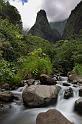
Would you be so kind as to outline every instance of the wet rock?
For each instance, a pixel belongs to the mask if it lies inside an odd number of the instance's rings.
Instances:
[[[35,81],[34,79],[28,79],[27,82],[28,86],[33,85]]]
[[[0,92],[0,101],[7,102],[12,102],[14,98],[14,97],[12,93],[8,91],[3,91],[5,92]]]
[[[82,97],[82,89],[80,89],[79,92],[79,96]]]
[[[29,80],[24,80],[20,81],[24,84],[27,84],[29,86],[34,84],[35,82],[35,80],[33,79],[27,79]]]
[[[42,85],[56,85],[57,83],[54,78],[52,78],[45,74],[41,74],[43,75],[40,75],[40,81]]]
[[[79,75],[74,74],[70,74],[68,77],[68,80],[73,83],[76,84],[80,83],[81,85],[82,83],[82,77]]]
[[[64,94],[64,99],[70,99],[68,98],[73,97],[73,92],[72,88],[70,88],[66,90]]]
[[[32,85],[30,86],[25,88],[25,89],[22,94],[23,101],[26,106],[34,107],[45,106],[47,105],[52,101],[56,102],[59,90],[57,87],[58,86],[53,86],[39,85]]]
[[[73,124],[68,120],[58,111],[54,109],[50,109],[52,110],[48,110],[47,112],[40,113],[37,117],[36,122],[36,124]]]
[[[59,76],[58,79],[60,81],[68,81],[68,77]]]
[[[11,105],[7,104],[0,103],[0,112],[4,112],[9,110],[11,107]]]
[[[78,114],[82,115],[82,98],[79,98],[79,99],[75,101],[75,104],[74,109]]]
[[[40,85],[40,80],[35,80],[34,85]]]
[[[7,90],[11,89],[10,88],[10,87],[8,83],[4,83],[1,88]]]
[[[68,83],[63,83],[63,86],[70,86],[70,84]]]

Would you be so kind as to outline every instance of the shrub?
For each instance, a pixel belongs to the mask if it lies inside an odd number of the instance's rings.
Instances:
[[[82,75],[82,64],[75,64],[75,68],[74,66],[73,71],[74,72],[79,75]]]
[[[48,56],[47,55],[42,53],[42,49],[41,48],[36,50],[35,50],[29,54],[27,54],[29,55],[25,57],[21,57],[18,61],[19,65],[19,69],[18,74],[21,75],[22,78],[24,78],[29,74],[36,78],[38,78],[40,74],[44,73],[49,74],[51,74],[52,70],[52,65]]]
[[[3,83],[7,82],[8,83],[12,83],[10,84],[15,83],[16,83],[20,81],[20,77],[17,77],[16,72],[16,68],[14,64],[13,66],[13,64],[8,62],[4,60],[1,60],[0,63],[0,82]]]

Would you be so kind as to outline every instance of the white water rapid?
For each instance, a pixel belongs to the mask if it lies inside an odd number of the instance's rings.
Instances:
[[[74,86],[70,84],[67,80],[68,80],[67,77],[61,77],[61,81],[58,81],[57,84],[60,88],[61,86],[61,89],[58,96],[57,103],[57,104],[53,106],[51,105],[47,107],[41,108],[32,108],[34,109],[25,108],[21,100],[22,99],[19,99],[19,103],[16,101],[12,103],[11,104],[11,109],[7,114],[4,120],[4,117],[3,120],[0,124],[36,124],[36,119],[37,115],[41,112],[44,112],[50,109],[55,109],[59,110],[62,114],[72,122],[74,122],[74,124],[82,124],[82,115],[81,117],[74,112],[74,105],[75,101],[79,98],[78,90],[79,92],[79,86],[73,87]],[[66,89],[69,89],[67,88],[72,88],[73,92],[73,97],[72,97],[68,99],[64,99],[64,93]],[[27,86],[16,89],[18,90],[12,91],[11,92],[17,97],[22,98],[21,95],[22,97],[22,93],[24,89]],[[68,86],[63,86],[63,83],[67,83],[70,85]],[[19,104],[20,103],[22,104]]]

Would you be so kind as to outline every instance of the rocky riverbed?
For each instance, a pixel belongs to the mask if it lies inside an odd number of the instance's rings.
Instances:
[[[62,117],[63,119],[63,124],[70,123],[78,124],[82,124],[82,93],[82,89],[81,85],[69,83],[67,77],[60,77],[59,79],[54,76],[51,80],[50,77],[46,77],[43,75],[42,74],[40,81],[36,81],[30,80],[32,82],[26,81],[30,83],[29,84],[25,82],[26,85],[24,87],[20,87],[17,89],[9,92],[5,92],[6,93],[5,95],[3,90],[4,97],[6,96],[7,98],[7,93],[9,98],[9,93],[13,95],[10,96],[13,96],[11,100],[11,101],[0,100],[1,101],[3,101],[0,104],[0,123],[3,124],[37,124],[35,123],[40,124],[42,121],[42,124],[51,124],[49,123],[54,119],[57,119],[55,115],[55,113],[59,115],[61,119]],[[48,111],[50,109],[51,111],[49,113],[49,115],[50,117],[48,121],[47,118],[46,113],[44,113],[46,121],[47,122],[40,120],[43,118],[39,116],[40,119],[37,117],[39,113]],[[54,115],[52,120],[51,116],[52,112]],[[56,120],[56,124],[60,124],[60,122]],[[44,76],[44,80],[43,81],[42,80],[42,76]],[[36,122],[36,117],[39,120],[37,121]],[[48,85],[46,84],[44,83],[48,83]],[[41,81],[43,82],[41,83],[40,83]],[[53,110],[52,109],[54,109],[54,113]],[[51,123],[53,124],[55,122]],[[54,82],[53,80],[54,78]],[[22,98],[23,96],[23,100]],[[23,102],[24,100],[24,104]],[[26,104],[25,102],[26,100]],[[66,120],[67,118],[67,121]]]

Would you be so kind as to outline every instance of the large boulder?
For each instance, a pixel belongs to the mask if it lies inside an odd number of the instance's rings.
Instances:
[[[82,98],[79,98],[79,99],[75,101],[75,105],[74,108],[77,113],[82,115]]]
[[[11,92],[7,91],[2,91],[4,92],[0,92],[0,101],[7,102],[12,102],[14,98],[13,94]]]
[[[74,74],[70,74],[68,77],[68,80],[71,82],[78,84],[82,84],[82,76]]]
[[[56,85],[57,83],[55,79],[50,77],[49,76],[45,74],[41,74],[40,77],[40,81],[42,85]]]
[[[73,124],[68,120],[58,111],[54,109],[50,109],[52,110],[48,110],[47,112],[40,113],[37,117],[36,122],[36,124]]]
[[[73,92],[72,88],[68,88],[70,89],[66,89],[64,95],[64,99],[70,99],[68,98],[73,97]]]
[[[25,89],[22,94],[23,101],[26,106],[32,107],[36,107],[48,105],[51,101],[55,101],[54,102],[57,100],[57,96],[59,91],[59,87],[58,89],[57,86],[53,86],[39,85],[32,85],[30,86],[25,88]]]

